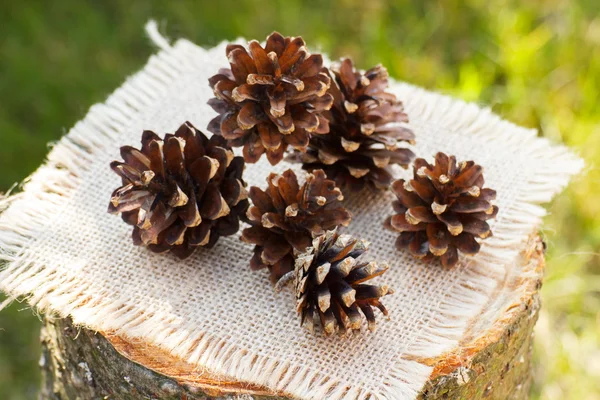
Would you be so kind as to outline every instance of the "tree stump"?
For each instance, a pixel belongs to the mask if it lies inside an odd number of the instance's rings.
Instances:
[[[46,317],[41,337],[43,352],[40,364],[43,370],[43,384],[40,398],[44,400],[89,399],[288,399],[284,393],[276,393],[264,387],[220,377],[186,363],[147,343],[122,337],[106,332],[95,332],[74,326],[69,319]],[[537,235],[531,238],[519,266],[509,274],[480,315],[473,319],[458,347],[452,351],[437,358],[416,360],[434,368],[428,380],[418,397],[425,400],[442,399],[528,399],[531,379],[532,334],[540,305],[538,292],[541,285],[544,263],[544,244]]]

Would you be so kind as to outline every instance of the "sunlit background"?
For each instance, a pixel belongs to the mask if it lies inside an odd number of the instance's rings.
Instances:
[[[42,162],[51,142],[63,135],[95,103],[101,101],[140,67],[154,50],[142,30],[149,18],[158,20],[161,32],[171,37],[186,37],[205,47],[241,36],[263,40],[274,29],[288,35],[302,35],[309,44],[330,54],[332,58],[350,55],[362,69],[382,62],[393,77],[485,105],[511,121],[537,129],[551,140],[568,144],[586,159],[587,169],[551,204],[542,232],[549,247],[546,280],[542,290],[543,308],[536,330],[534,399],[600,399],[600,172],[596,160],[600,160],[600,0],[501,1],[497,0],[388,2],[379,0],[297,1],[238,0],[234,1],[38,1],[0,1],[0,191],[4,191],[30,174]],[[14,304],[0,314],[0,399],[35,399],[39,381],[39,320],[24,304]]]

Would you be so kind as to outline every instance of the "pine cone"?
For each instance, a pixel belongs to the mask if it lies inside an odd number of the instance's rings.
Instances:
[[[220,237],[235,234],[239,229],[239,218],[246,219],[245,214],[248,207],[247,193],[242,176],[245,161],[240,157],[235,157],[223,138],[215,135],[209,139],[186,121],[174,134],[166,134],[164,140],[151,131],[143,131],[141,150],[128,146],[121,147],[123,162],[113,161],[110,168],[122,178],[123,185],[113,192],[108,211],[112,213],[121,213],[123,220],[134,227],[132,236],[135,244],[147,246],[151,251],[159,253],[170,251],[182,259],[188,257],[197,246],[212,247]]]
[[[395,244],[398,249],[408,249],[413,256],[426,260],[440,257],[444,267],[454,266],[458,260],[458,251],[471,256],[479,252],[480,245],[475,238],[485,239],[493,234],[486,220],[495,218],[499,209],[490,202],[496,198],[496,192],[488,188],[482,188],[484,184],[483,169],[472,161],[457,164],[455,156],[448,157],[445,153],[437,153],[433,167],[423,159],[414,160],[414,179],[407,182],[402,179],[394,182],[392,188],[398,199],[392,203],[397,214],[387,218],[385,225],[388,229],[401,232]]]
[[[305,154],[295,154],[296,158],[301,160],[306,170],[321,169],[342,188],[351,187],[354,191],[362,188],[365,183],[377,188],[388,188],[393,179],[390,165],[395,164],[405,167],[416,157],[411,150],[399,147],[399,143],[403,141],[414,143],[415,135],[410,129],[400,126],[399,122],[408,122],[408,118],[404,111],[402,103],[392,94],[385,91],[388,86],[388,74],[386,69],[380,65],[370,69],[363,74],[355,70],[350,59],[344,59],[338,69],[332,69],[335,84],[331,85],[329,92],[334,96],[334,102],[330,112],[324,114],[330,121],[330,134],[311,138],[308,150]]]
[[[265,151],[272,166],[276,164],[282,159],[288,145],[303,151],[307,148],[311,134],[324,134],[329,132],[328,122],[319,114],[331,107],[333,99],[327,92],[331,79],[322,67],[323,61],[322,56],[318,54],[309,55],[306,49],[304,40],[300,37],[284,37],[276,32],[268,36],[265,49],[256,41],[251,41],[248,46],[249,52],[241,45],[229,45],[225,50],[232,69],[222,69],[208,81],[216,97],[210,100],[209,104],[219,115],[210,122],[208,129],[215,134],[222,135],[232,147],[243,146],[244,159],[250,163],[257,162]]]
[[[298,256],[295,263],[294,280],[297,302],[297,310],[301,317],[301,325],[307,320],[310,331],[320,323],[326,335],[332,334],[338,328],[343,334],[348,330],[360,330],[362,320],[359,308],[367,319],[369,330],[374,331],[376,326],[373,307],[379,308],[384,315],[388,316],[388,311],[380,301],[380,297],[394,292],[387,285],[380,286],[363,283],[385,273],[389,267],[385,263],[379,266],[376,262],[363,262],[355,260],[368,250],[368,243],[363,240],[358,240],[348,235],[340,235],[333,230],[314,239],[312,246],[304,253]]]
[[[351,214],[339,203],[344,197],[333,181],[327,179],[323,171],[317,170],[312,174],[307,174],[306,181],[300,188],[296,176],[291,169],[279,175],[273,173],[267,178],[268,188],[264,191],[256,187],[250,187],[249,196],[254,204],[248,210],[248,217],[252,227],[242,230],[242,240],[255,245],[254,254],[250,262],[251,269],[256,270],[268,267],[273,284],[283,275],[293,269],[294,251],[302,252],[311,244],[312,238],[340,225],[347,226],[351,219]]]

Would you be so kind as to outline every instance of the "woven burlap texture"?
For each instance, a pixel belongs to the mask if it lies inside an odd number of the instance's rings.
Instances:
[[[405,103],[417,141],[414,152],[430,160],[438,150],[457,155],[459,159],[472,159],[484,166],[487,186],[497,189],[500,211],[493,225],[494,234],[475,258],[463,259],[457,267],[446,271],[436,264],[427,266],[394,248],[395,235],[381,228],[385,217],[391,214],[392,194],[366,191],[346,195],[346,204],[355,216],[347,231],[373,243],[366,259],[388,260],[392,268],[381,279],[396,290],[384,300],[391,313],[389,321],[380,315],[377,331],[345,338],[314,336],[300,326],[291,290],[275,294],[264,271],[253,272],[247,267],[253,247],[240,241],[239,235],[222,238],[214,249],[200,249],[183,262],[170,255],[158,255],[131,244],[131,227],[106,211],[111,192],[121,183],[109,169],[109,162],[119,158],[120,145],[139,145],[141,131],[172,132],[186,120],[203,130],[215,113],[205,104],[212,94],[206,79],[227,64],[224,44],[207,51],[183,39],[171,46],[165,40],[157,40],[163,49],[139,72],[131,78],[103,104],[97,105],[52,149],[47,162],[31,177],[21,193],[5,201],[6,210],[0,215],[0,249],[4,265],[0,277],[0,286],[12,299],[22,296],[39,309],[72,316],[75,323],[97,330],[110,331],[156,344],[204,370],[264,386],[293,397],[312,399],[414,399],[433,369],[412,360],[421,357],[434,357],[455,348],[470,319],[478,314],[523,247],[526,238],[538,224],[545,211],[535,203],[546,202],[566,185],[570,176],[580,170],[582,162],[563,148],[536,137],[536,131],[520,128],[493,115],[490,111],[403,83],[392,83],[392,90]],[[267,174],[291,168],[303,176],[299,168],[283,162],[273,168],[264,160],[245,169],[247,183],[265,187]],[[407,171],[399,170],[398,176],[407,177]]]

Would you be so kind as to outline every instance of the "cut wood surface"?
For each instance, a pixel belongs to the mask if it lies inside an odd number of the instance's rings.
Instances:
[[[41,363],[43,371],[42,399],[288,399],[293,397],[246,382],[240,382],[215,375],[194,365],[189,364],[148,343],[123,337],[107,332],[94,332],[87,329],[74,327],[69,319],[46,317],[42,334],[43,354]],[[507,270],[506,278],[477,317],[473,318],[460,343],[454,350],[435,358],[416,360],[433,368],[430,378],[418,397],[422,399],[527,399],[531,382],[532,335],[540,304],[538,291],[541,286],[544,264],[543,243],[538,236],[533,236],[522,256],[522,262]]]

